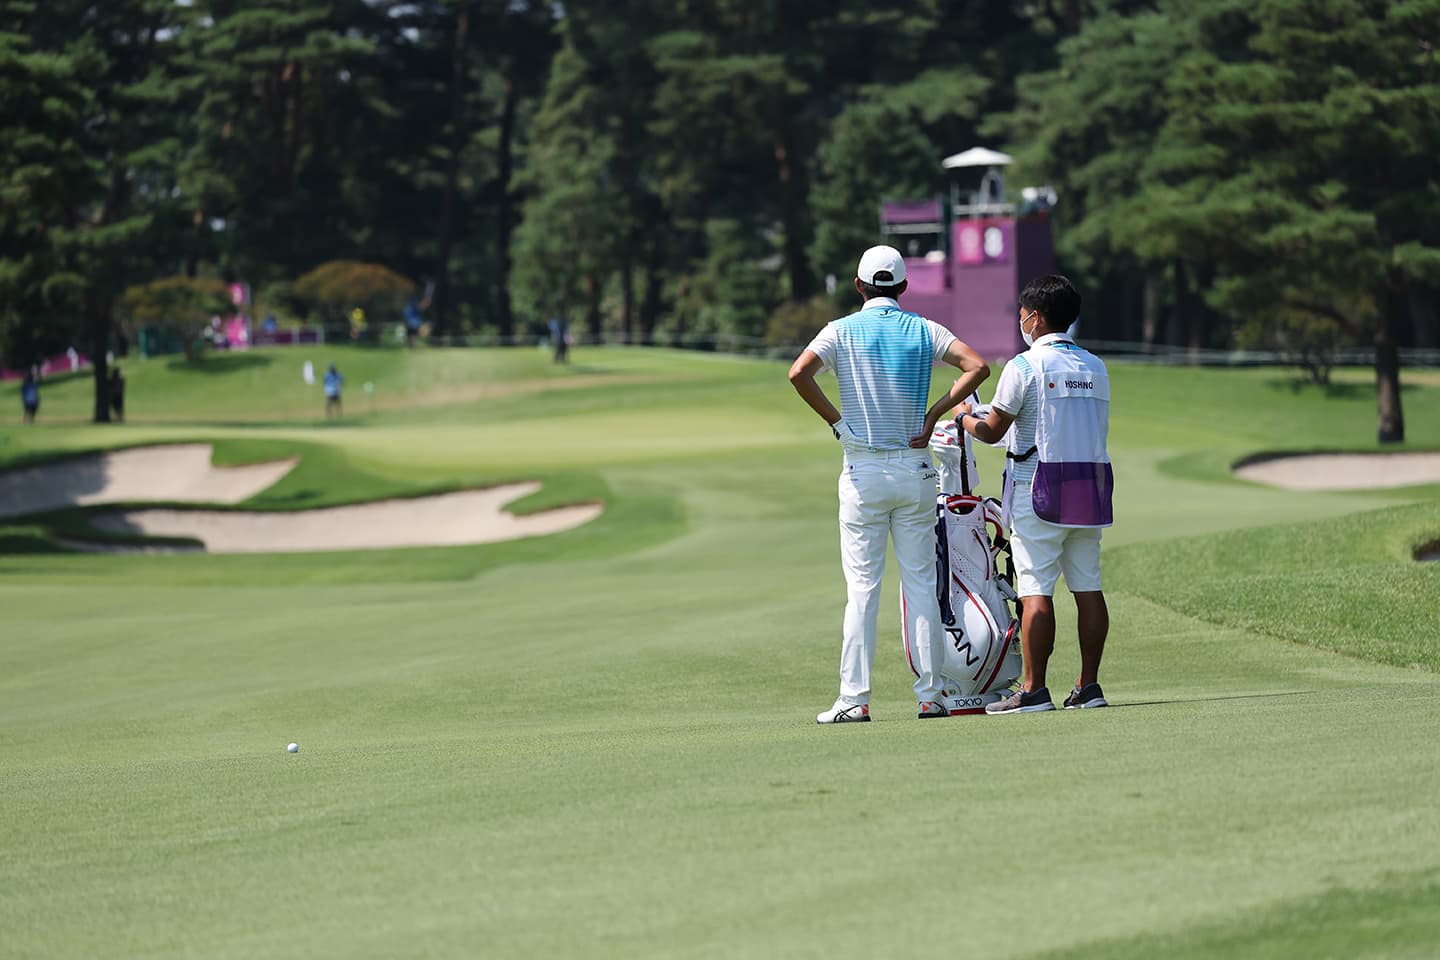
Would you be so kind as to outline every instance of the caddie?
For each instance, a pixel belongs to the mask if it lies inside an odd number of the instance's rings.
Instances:
[[[1019,294],[1020,333],[1029,348],[1005,365],[990,405],[976,414],[968,403],[959,405],[961,427],[983,443],[1005,440],[1008,464],[1003,501],[1006,522],[1010,528],[1017,592],[1021,598],[1023,669],[1021,688],[1007,698],[985,708],[990,715],[1055,710],[1047,685],[1046,668],[1055,644],[1053,593],[1062,572],[1077,608],[1081,671],[1074,688],[1064,701],[1066,709],[1107,706],[1098,675],[1109,624],[1108,611],[1101,585],[1100,531],[1113,523],[1113,473],[1107,451],[1110,387],[1106,365],[1065,333],[1078,316],[1082,299],[1066,277],[1049,274],[1031,281]]]
[[[894,247],[877,246],[866,250],[860,259],[854,284],[863,301],[860,311],[829,323],[796,359],[788,379],[805,402],[830,425],[845,454],[838,486],[841,559],[848,592],[843,622],[839,698],[816,718],[820,724],[868,722],[880,592],[888,541],[893,539],[900,577],[920,718],[946,717],[940,672],[947,635],[942,625],[936,587],[935,507],[938,476],[927,448],[937,421],[988,376],[989,368],[979,356],[942,325],[901,309],[897,300],[907,288],[905,261]],[[944,362],[962,370],[949,392],[927,408],[934,363]],[[835,408],[814,378],[824,369],[836,372],[841,408]]]

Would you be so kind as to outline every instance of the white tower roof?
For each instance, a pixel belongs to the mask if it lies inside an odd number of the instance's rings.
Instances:
[[[1004,166],[1013,163],[1013,157],[1007,154],[981,147],[974,147],[968,150],[946,157],[942,162],[943,168],[983,167]]]

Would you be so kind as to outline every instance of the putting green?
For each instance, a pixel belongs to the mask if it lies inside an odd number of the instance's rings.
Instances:
[[[1230,480],[1229,464],[1258,450],[1373,449],[1373,400],[1363,392],[1291,390],[1288,371],[1114,368],[1117,525],[1105,538],[1113,626],[1103,679],[1114,710],[916,722],[894,616],[883,621],[871,725],[830,729],[812,720],[834,698],[842,591],[836,551],[833,441],[787,386],[781,363],[644,351],[576,351],[577,371],[555,370],[529,350],[336,355],[378,384],[417,383],[413,407],[363,411],[328,426],[307,403],[265,400],[265,418],[238,413],[291,359],[197,375],[162,364],[127,366],[136,422],[109,429],[80,424],[85,383],[48,387],[42,413],[76,404],[76,423],[0,426],[2,459],[161,441],[215,441],[221,462],[254,462],[289,450],[301,463],[245,506],[274,511],[534,478],[546,484],[531,508],[597,497],[607,510],[578,530],[501,545],[280,557],[103,557],[35,553],[0,556],[0,845],[2,954],[20,956],[829,956],[928,952],[1004,957],[1427,956],[1440,935],[1434,899],[1440,868],[1440,772],[1429,760],[1440,714],[1435,635],[1367,630],[1366,624],[1410,621],[1440,575],[1405,552],[1410,542],[1440,533],[1440,490],[1426,486],[1365,495],[1279,491]],[[441,369],[447,382],[590,378],[584,385],[438,400],[423,388]],[[1412,449],[1440,447],[1440,386],[1406,390]],[[5,521],[0,538],[37,549],[75,516]],[[140,414],[142,385],[159,411],[169,388],[192,400],[194,422],[160,422]],[[1076,670],[1072,612],[1061,602],[1055,685]],[[983,450],[993,493],[999,458]]]

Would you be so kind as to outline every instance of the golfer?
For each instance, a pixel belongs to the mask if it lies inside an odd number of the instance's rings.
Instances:
[[[937,476],[927,446],[938,419],[987,378],[990,369],[978,355],[941,325],[902,310],[897,300],[907,288],[905,262],[897,250],[876,245],[861,256],[854,285],[864,302],[860,311],[829,323],[799,356],[789,371],[789,380],[806,403],[829,424],[845,453],[838,487],[841,559],[848,592],[843,624],[839,696],[832,707],[816,716],[819,724],[868,722],[872,667],[876,644],[879,597],[888,540],[893,539],[909,635],[915,638],[915,689],[921,719],[949,715],[942,702],[940,670],[946,637],[937,600],[935,538]],[[927,409],[933,364],[939,360],[961,369],[962,374],[946,394]],[[814,378],[824,369],[836,372],[841,408],[837,410]]]
[[[1063,704],[1068,709],[1107,706],[1097,675],[1109,626],[1108,611],[1101,587],[1100,530],[1112,523],[1113,474],[1107,451],[1110,388],[1105,364],[1064,333],[1078,317],[1082,297],[1064,276],[1050,275],[1033,280],[1019,293],[1020,332],[1029,349],[1007,364],[997,383],[993,400],[984,416],[972,414],[968,403],[959,405],[961,427],[984,443],[1005,439],[1009,464],[1004,491],[1004,513],[1010,529],[1017,590],[1022,602],[1022,689],[985,709],[991,715],[1055,710],[1047,685],[1046,668],[1055,643],[1053,592],[1062,571],[1077,607],[1081,670],[1077,683]]]

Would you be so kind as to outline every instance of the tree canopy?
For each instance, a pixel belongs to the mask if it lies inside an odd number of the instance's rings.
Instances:
[[[1053,184],[1058,263],[1086,291],[1088,337],[1203,349],[1264,345],[1305,357],[1320,377],[1339,346],[1376,350],[1381,438],[1402,438],[1397,350],[1440,345],[1440,240],[1433,160],[1440,145],[1439,0],[1067,0],[1063,3],[927,0],[892,9],[857,3],[620,0],[602,6],[519,0],[87,0],[0,0],[0,362],[13,367],[72,343],[96,360],[96,419],[106,418],[104,358],[116,346],[121,294],[169,276],[235,278],[274,300],[327,261],[375,264],[429,290],[428,326],[439,336],[482,333],[506,343],[526,339],[561,314],[594,337],[675,343],[755,342],[810,327],[829,301],[840,310],[858,250],[875,241],[881,200],[944,195],[961,185],[940,158],[981,143],[1016,155],[1011,184]]]

